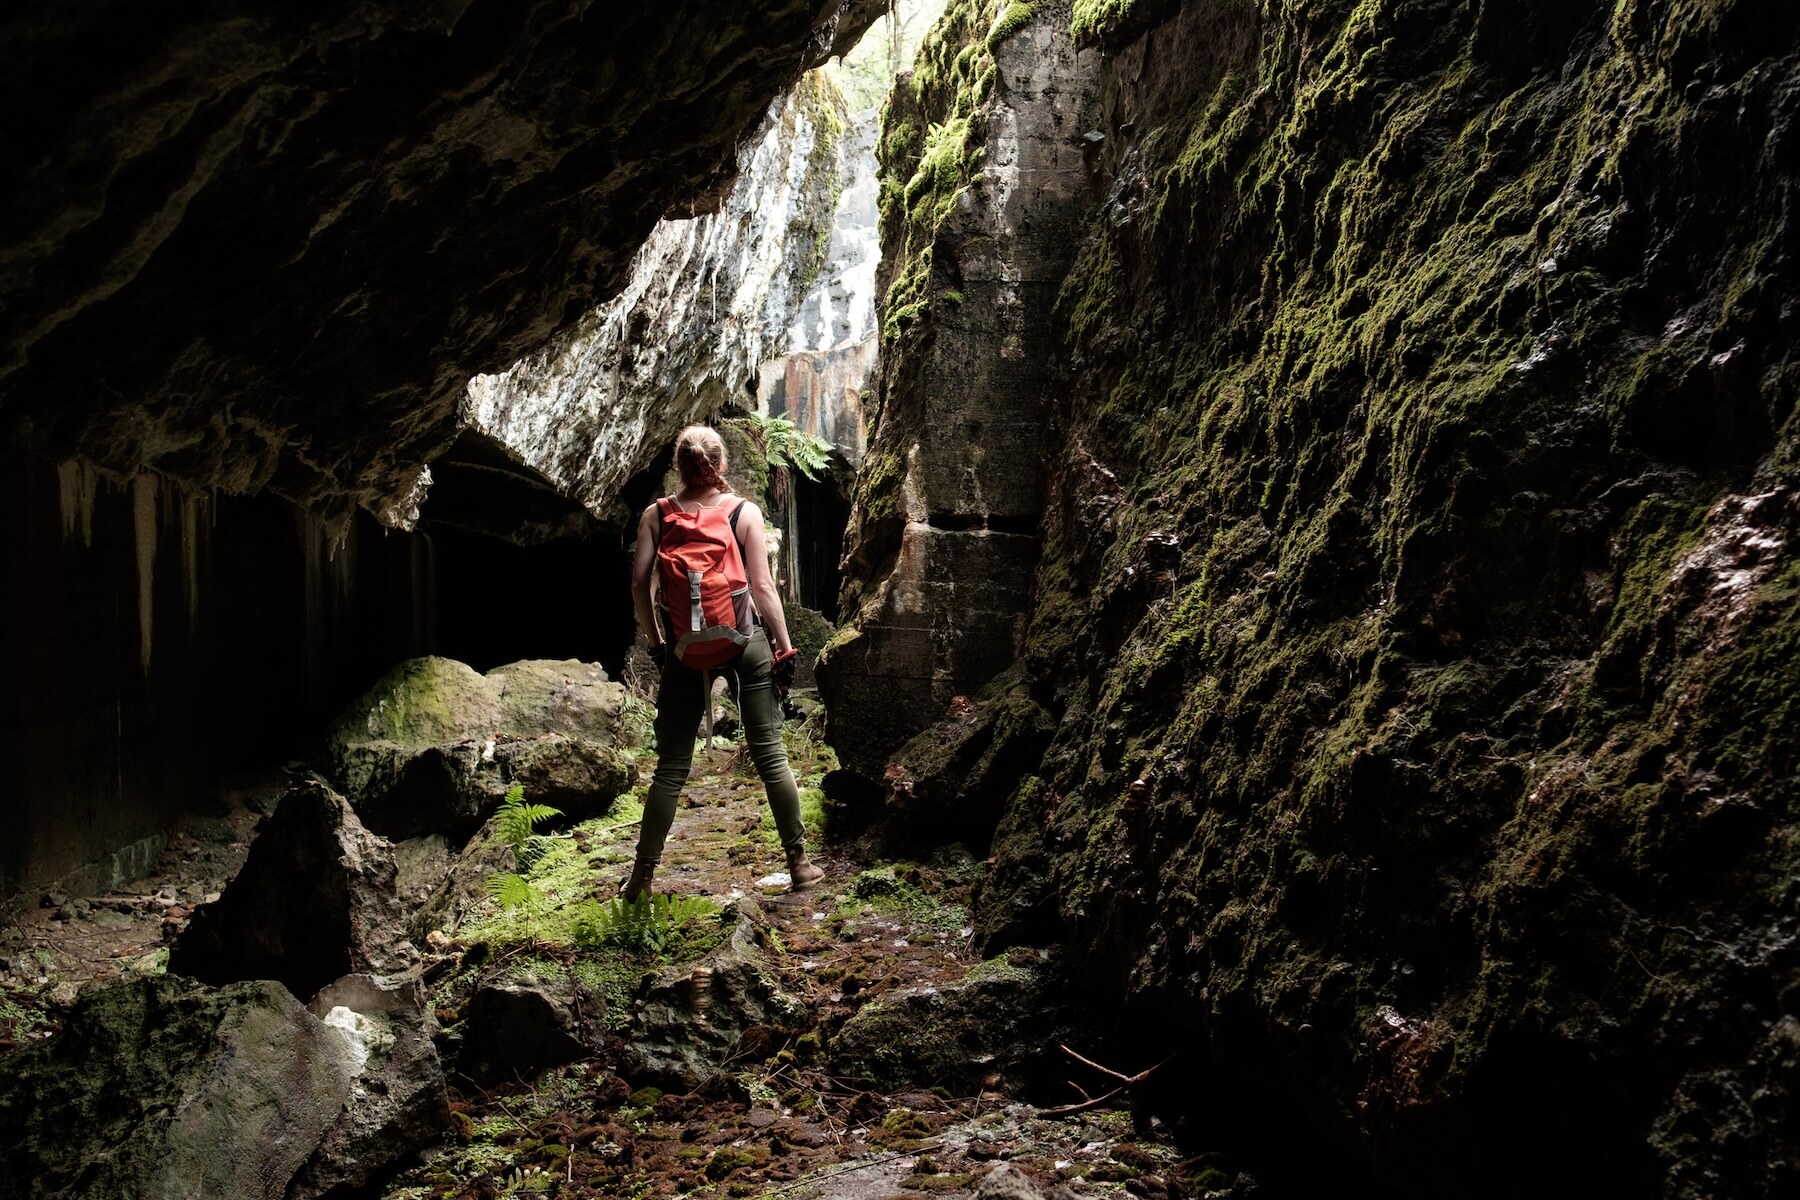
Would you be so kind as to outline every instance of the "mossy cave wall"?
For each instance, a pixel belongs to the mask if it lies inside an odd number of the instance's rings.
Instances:
[[[1041,544],[1019,627],[1020,671],[974,707],[937,696],[951,748],[974,723],[1044,739],[1018,705],[1041,706],[1056,730],[1023,773],[983,740],[981,787],[1006,791],[977,919],[986,948],[1067,938],[1087,982],[1184,1061],[1191,1087],[1226,1088],[1233,1073],[1271,1088],[1404,1191],[1430,1195],[1784,1195],[1800,1183],[1800,792],[1800,431],[1795,414],[1794,162],[1800,162],[1800,9],[1749,0],[1192,0],[1083,2],[1058,14],[1096,63],[1091,115],[1062,135],[1083,146],[1083,218],[1042,342],[1047,367],[1032,402],[1046,487],[1028,530]],[[980,183],[969,153],[995,106],[983,79],[1001,6],[956,3],[890,106],[882,148],[887,290],[882,372],[847,563],[844,647],[880,634],[879,594],[894,558],[916,463],[894,449],[930,436],[931,405],[908,405],[906,363],[931,352],[965,285],[945,271],[943,225]],[[899,812],[923,792],[908,781],[889,795]],[[864,748],[871,780],[892,744]]]

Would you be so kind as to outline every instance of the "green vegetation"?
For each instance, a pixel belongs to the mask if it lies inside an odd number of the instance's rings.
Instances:
[[[51,1021],[43,1005],[43,998],[37,989],[28,988],[6,980],[0,980],[0,1047],[20,1044],[51,1028]]]
[[[830,469],[833,447],[829,442],[797,427],[786,417],[751,412],[746,419],[748,429],[761,450],[762,460],[760,475],[766,481],[765,488],[770,504],[780,508],[785,504],[790,485],[790,474],[796,471],[815,482]]]
[[[954,934],[966,927],[969,918],[967,909],[961,904],[945,900],[927,889],[927,878],[917,865],[909,863],[886,864],[863,871],[852,881],[833,916],[840,921],[870,915],[902,918],[916,928]]]
[[[1070,32],[1077,45],[1085,46],[1094,45],[1125,32],[1145,16],[1144,10],[1155,6],[1155,0],[1073,0]]]
[[[525,802],[522,785],[514,784],[506,793],[494,819],[495,829],[500,842],[511,849],[517,867],[522,871],[545,852],[546,840],[535,832],[537,825],[563,815],[553,807]],[[486,884],[487,892],[495,898],[503,909],[532,906],[539,896],[527,877],[515,872],[498,872],[489,877]]]
[[[457,929],[457,936],[468,942],[485,942],[501,948],[524,940],[565,947],[574,945],[573,923],[581,904],[611,886],[606,876],[630,857],[621,844],[635,835],[635,826],[643,811],[638,792],[620,797],[606,815],[581,822],[565,834],[552,837],[533,836],[528,844],[528,865],[521,863],[520,875],[531,889],[531,903],[507,907],[496,897],[475,908]]]
[[[580,907],[574,915],[573,936],[576,947],[588,950],[616,949],[633,953],[645,958],[681,962],[701,957],[719,944],[733,915],[726,912],[721,922],[722,909],[706,897],[663,894],[647,894],[632,902],[619,897],[605,903],[589,903]]]

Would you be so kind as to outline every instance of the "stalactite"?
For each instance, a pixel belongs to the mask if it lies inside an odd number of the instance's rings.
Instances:
[[[63,538],[67,540],[73,537],[75,529],[79,526],[84,547],[92,548],[92,519],[98,479],[98,474],[89,464],[77,458],[60,462],[57,469],[59,485],[59,502]]]
[[[140,640],[140,655],[142,670],[148,672],[152,654],[154,566],[158,530],[157,511],[159,481],[153,474],[144,473],[133,477],[131,485],[133,518],[138,584],[138,609]]]
[[[309,706],[318,703],[323,693],[322,571],[322,560],[329,535],[322,523],[310,514],[302,512],[297,515],[297,535],[300,542],[304,566],[303,585],[305,656],[305,688]]]

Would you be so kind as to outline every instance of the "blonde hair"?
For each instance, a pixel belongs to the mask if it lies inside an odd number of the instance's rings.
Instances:
[[[691,425],[681,431],[676,438],[674,456],[675,466],[684,487],[713,487],[723,491],[732,491],[723,474],[727,464],[726,448],[723,440],[716,430],[706,425]]]

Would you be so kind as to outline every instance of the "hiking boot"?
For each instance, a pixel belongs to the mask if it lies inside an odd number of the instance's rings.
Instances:
[[[656,869],[656,864],[652,863],[636,862],[629,878],[619,888],[619,896],[628,902],[634,902],[644,896],[651,894],[653,877]]]
[[[790,880],[789,892],[802,892],[817,886],[824,877],[824,872],[809,861],[803,848],[788,853],[788,861]]]

